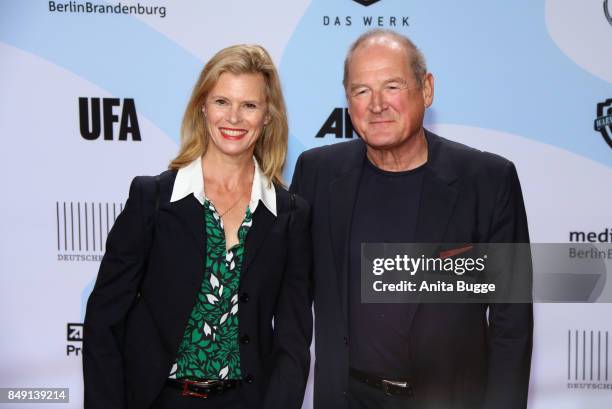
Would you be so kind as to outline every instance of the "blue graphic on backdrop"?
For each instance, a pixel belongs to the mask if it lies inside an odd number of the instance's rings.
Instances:
[[[609,89],[612,96],[612,87],[579,67],[556,47],[546,30],[543,1],[523,0],[508,2],[473,1],[468,3],[451,1],[425,2],[398,0],[383,0],[366,8],[354,2],[313,0],[288,43],[280,66],[290,117],[292,144],[288,160],[288,169],[292,167],[301,149],[343,141],[330,134],[323,138],[314,138],[334,108],[346,106],[341,82],[344,57],[349,44],[369,28],[391,28],[409,36],[423,51],[436,80],[434,104],[427,114],[426,123],[466,125],[497,130],[519,135],[565,149],[612,167],[612,155],[600,138],[593,138],[591,120],[595,102],[600,101],[602,90]]]
[[[6,0],[1,7],[0,40],[34,54],[68,70],[116,96],[128,95],[139,101],[138,111],[150,120],[169,137],[178,142],[181,118],[192,88],[203,65],[202,61],[165,36],[133,16],[112,14],[65,14],[49,12],[47,1],[30,1]]]
[[[589,123],[582,118],[592,118],[594,104],[602,99],[602,90],[612,90],[611,85],[584,71],[562,53],[551,40],[544,24],[544,1],[521,0],[506,2],[473,1],[468,4],[454,1],[426,2],[395,0],[381,0],[367,7],[354,2],[313,0],[288,43],[280,65],[289,110],[291,137],[286,176],[290,177],[296,157],[304,149],[341,140],[331,135],[315,139],[315,135],[334,110],[346,106],[341,83],[343,57],[348,45],[361,33],[369,28],[382,27],[395,29],[410,36],[423,50],[436,80],[436,96],[425,122],[465,125],[500,130],[554,145],[611,166],[612,158],[608,149],[602,149],[601,139],[592,137]],[[139,101],[139,111],[172,139],[177,141],[182,113],[192,86],[202,66],[202,61],[159,32],[132,16],[91,14],[72,15],[47,12],[47,2],[28,2],[9,0],[2,3],[0,40],[37,55],[67,69],[117,96],[129,95]]]

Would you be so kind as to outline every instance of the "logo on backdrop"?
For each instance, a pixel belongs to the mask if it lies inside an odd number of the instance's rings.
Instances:
[[[567,333],[567,389],[573,389],[612,390],[612,375],[610,372],[610,357],[609,353],[610,345],[610,331],[606,330],[589,330],[569,329]]]
[[[83,323],[67,323],[67,337],[66,356],[72,356],[76,357],[80,356],[82,351],[83,329]]]
[[[120,2],[116,4],[98,4],[88,1],[84,3],[80,3],[76,1],[57,3],[54,1],[48,1],[48,11],[52,13],[85,14],[114,15],[114,14],[123,15],[149,15],[158,16],[162,18],[166,18],[166,6],[148,6],[138,3],[135,5],[125,5]]]
[[[348,27],[354,25],[366,28],[392,28],[409,27],[410,25],[408,16],[389,15],[358,15],[322,15],[322,26]],[[366,7],[379,2],[381,0],[353,0],[354,2]]]
[[[379,0],[353,0],[353,1],[366,7],[378,2]]]
[[[101,261],[107,236],[116,218],[123,209],[123,203],[101,202],[56,202],[56,224],[58,261],[76,262]]]
[[[129,139],[133,141],[141,141],[141,137],[134,99],[130,98],[126,98],[122,100],[118,98],[93,98],[81,97],[78,99],[79,111],[80,133],[83,138],[90,141],[97,140],[103,134],[103,140],[111,141],[113,140],[126,141]],[[117,127],[117,133],[115,136],[115,130]]]
[[[612,243],[612,228],[605,228],[600,231],[569,231],[569,242],[584,243]]]
[[[597,104],[597,116],[594,122],[594,129],[599,132],[600,132],[606,142],[612,149],[612,99],[608,99],[605,101]]]
[[[610,4],[608,0],[605,0],[603,4],[604,12],[605,15],[611,26],[612,24],[612,4]]]
[[[354,130],[349,113],[347,108],[335,107],[332,110],[328,117],[325,121],[316,135],[315,138],[324,138],[329,135],[332,135],[336,138],[353,138]]]

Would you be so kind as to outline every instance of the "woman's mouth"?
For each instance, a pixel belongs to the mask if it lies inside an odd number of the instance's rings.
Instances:
[[[244,129],[224,128],[219,128],[220,133],[223,138],[233,140],[238,140],[245,136],[246,135],[248,131]]]

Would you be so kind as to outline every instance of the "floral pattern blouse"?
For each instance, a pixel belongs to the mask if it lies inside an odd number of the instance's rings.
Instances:
[[[252,222],[252,216],[248,207],[238,232],[239,242],[227,251],[223,223],[214,206],[209,200],[205,200],[204,209],[206,236],[206,252],[204,277],[193,309],[180,342],[175,366],[170,377],[207,380],[216,379],[241,379],[238,331],[238,292],[246,237]]]

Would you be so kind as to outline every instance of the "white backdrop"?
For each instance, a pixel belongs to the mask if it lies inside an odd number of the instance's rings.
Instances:
[[[603,0],[516,0],[512,2],[381,0],[367,7],[354,0],[0,1],[0,134],[3,141],[0,169],[5,174],[3,200],[0,201],[0,387],[70,387],[71,408],[83,406],[79,327],[102,253],[100,245],[126,198],[130,179],[139,174],[158,174],[176,153],[180,120],[193,83],[206,60],[221,48],[236,43],[262,43],[271,53],[281,73],[290,118],[290,150],[285,177],[289,180],[298,154],[305,149],[349,138],[340,110],[346,106],[341,88],[342,62],[347,47],[367,27],[392,28],[409,35],[423,50],[436,80],[436,100],[427,114],[426,126],[445,137],[506,156],[517,164],[526,202],[532,242],[570,242],[570,232],[601,232],[612,230],[612,149],[602,135],[612,136],[610,125],[602,133],[594,129],[598,103],[604,106],[603,114],[612,106],[612,5]],[[612,405],[611,304],[539,304],[535,306],[535,343],[531,378],[530,409],[608,408]],[[112,134],[112,140],[82,138],[79,98],[110,104],[115,121],[102,112],[101,131]],[[122,111],[134,100],[140,140],[129,132],[126,140],[119,140]],[[589,361],[582,376],[583,331],[586,351],[593,332],[599,375],[590,376]],[[95,6],[134,6],[133,13],[86,12]],[[340,113],[330,129],[315,137],[332,112]],[[304,408],[312,407],[312,390],[309,384]]]

